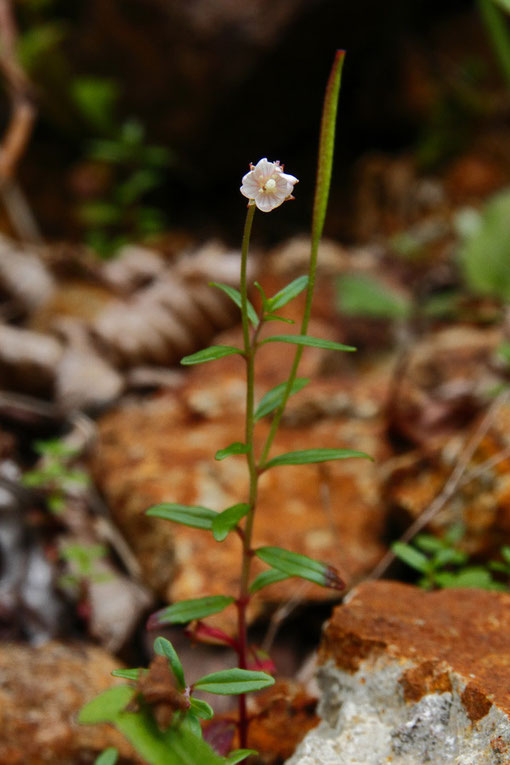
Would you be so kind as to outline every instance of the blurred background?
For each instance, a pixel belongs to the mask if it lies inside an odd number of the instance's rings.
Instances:
[[[264,485],[257,517],[257,540],[325,560],[337,567],[349,587],[368,577],[390,576],[431,589],[462,584],[508,591],[510,574],[510,0],[0,0],[0,721],[0,763],[89,763],[108,745],[117,745],[125,763],[135,762],[132,750],[112,731],[85,732],[75,723],[78,708],[108,685],[113,667],[148,665],[156,633],[145,628],[150,613],[180,599],[236,591],[238,548],[229,540],[213,546],[205,533],[145,516],[147,507],[165,501],[223,509],[245,496],[246,475],[212,459],[216,450],[238,439],[243,427],[244,381],[235,357],[185,370],[178,360],[212,342],[240,343],[238,308],[211,281],[238,286],[240,241],[247,202],[238,191],[250,162],[279,160],[299,180],[294,201],[255,219],[250,280],[258,279],[271,295],[307,270],[320,117],[325,86],[336,49],[346,49],[330,203],[321,251],[311,334],[356,346],[356,355],[306,349],[302,372],[313,381],[291,400],[275,449],[284,453],[304,444],[359,449],[376,459],[303,467]],[[331,592],[281,583],[253,602],[253,638],[272,652],[277,670],[289,680],[278,696],[261,701],[256,727],[262,764],[275,765],[291,754],[304,729],[316,724],[314,692],[301,670],[331,609]],[[180,628],[160,625],[196,674],[232,664],[232,655],[217,647],[192,646]],[[290,346],[270,343],[260,351],[256,399],[285,378]],[[302,297],[284,311],[299,323]],[[227,616],[220,629],[233,629]]]

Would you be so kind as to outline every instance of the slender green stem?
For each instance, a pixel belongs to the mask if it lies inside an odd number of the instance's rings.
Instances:
[[[312,221],[311,248],[308,277],[308,285],[304,312],[301,327],[301,335],[307,334],[311,311],[317,268],[318,252],[325,220],[331,180],[334,149],[336,118],[339,92],[345,52],[339,49],[336,54],[327,84],[322,115]],[[282,401],[274,416],[259,462],[259,469],[262,469],[267,459],[294,383],[303,351],[303,346],[297,346],[292,366]]]
[[[495,4],[493,0],[478,0],[478,5],[480,14],[491,42],[494,53],[497,58],[507,85],[510,89],[510,36],[506,20],[502,11]]]
[[[257,495],[258,474],[254,452],[254,362],[256,346],[256,339],[260,326],[256,329],[253,342],[250,338],[247,289],[247,261],[252,224],[256,206],[250,204],[246,217],[242,245],[240,289],[243,337],[246,366],[246,381],[245,445],[249,448],[246,455],[249,475],[249,508],[242,538],[242,560],[238,602],[238,656],[240,668],[247,669],[247,636],[246,611],[249,600],[249,583],[252,553],[251,542]],[[239,696],[239,741],[242,748],[247,747],[248,722],[245,693]]]

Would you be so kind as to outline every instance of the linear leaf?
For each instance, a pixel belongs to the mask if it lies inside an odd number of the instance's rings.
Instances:
[[[241,442],[233,442],[228,446],[223,449],[217,451],[214,458],[218,461],[222,460],[229,456],[234,455],[246,454],[248,451],[248,446]]]
[[[222,345],[214,345],[190,355],[183,357],[180,362],[183,365],[192,365],[211,361],[235,354],[245,355],[241,349],[232,346]]]
[[[397,557],[411,567],[422,573],[426,573],[429,569],[429,559],[424,554],[407,544],[400,542],[396,542],[390,547]]]
[[[200,619],[213,614],[218,613],[234,602],[234,598],[232,597],[218,595],[182,601],[162,609],[151,615],[148,626],[151,629],[164,624],[174,624],[185,623],[196,619]]]
[[[268,301],[269,310],[272,312],[277,310],[284,306],[302,292],[308,286],[309,277],[306,275],[297,278],[288,284],[272,297]]]
[[[266,469],[277,466],[288,465],[295,465],[319,463],[323,462],[358,457],[372,460],[374,459],[365,453],[359,451],[346,449],[335,449],[321,448],[319,449],[311,449],[285,453],[277,456],[267,462],[263,467]]]
[[[94,765],[116,765],[118,758],[118,750],[114,747],[109,747],[101,753],[96,759]]]
[[[221,542],[227,537],[228,533],[236,527],[238,523],[250,510],[250,506],[245,503],[241,503],[232,506],[220,513],[218,513],[212,524],[212,529],[213,535],[216,541]]]
[[[307,335],[273,335],[260,342],[260,346],[271,342],[281,342],[299,345],[300,346],[307,346],[330,350],[345,351],[355,351],[356,348],[335,342],[319,338],[312,337]]]
[[[87,703],[80,711],[78,717],[79,724],[96,724],[111,721],[118,714],[124,710],[133,698],[136,692],[134,688],[126,685],[119,685],[108,689]]]
[[[223,283],[211,282],[210,285],[216,287],[221,290],[230,297],[233,302],[241,309],[242,305],[241,293],[236,289]],[[247,303],[247,307],[248,317],[254,327],[257,327],[259,323],[259,319],[255,309],[249,300]]]
[[[150,516],[172,521],[184,525],[196,528],[210,530],[212,526],[212,522],[218,513],[207,508],[199,506],[191,506],[172,503],[163,503],[152,507],[147,510],[146,514]]]
[[[112,676],[133,681],[138,681],[140,674],[146,671],[142,668],[134,668],[130,669],[120,669],[111,671]]]
[[[273,677],[265,673],[257,671],[236,668],[228,670],[224,670],[206,675],[194,683],[194,688],[220,695],[229,695],[242,694],[258,690],[273,685],[275,681]]]
[[[276,321],[282,322],[288,324],[295,324],[295,321],[292,319],[283,317],[276,314],[270,313],[264,315],[264,320],[265,322]]]
[[[256,422],[279,407],[282,403],[287,383],[284,382],[277,385],[265,394],[261,400],[257,408],[254,416]],[[299,377],[295,379],[291,388],[290,395],[292,395],[300,391],[310,382],[308,378]]]
[[[211,719],[214,715],[214,712],[212,708],[208,703],[203,700],[190,697],[190,710],[198,717],[205,720]]]
[[[290,576],[296,576],[320,585],[321,586],[340,590],[345,588],[345,585],[334,568],[322,562],[312,559],[307,556],[289,551],[282,548],[269,546],[259,548],[255,550],[255,555],[269,565],[274,568]]]
[[[239,749],[231,752],[226,758],[225,765],[236,765],[241,762],[249,756],[258,754],[257,750],[247,749]]]
[[[287,574],[281,571],[274,569],[270,569],[263,572],[254,579],[249,588],[250,595],[267,586],[289,578]]]
[[[321,237],[326,214],[331,180],[335,139],[335,132],[338,101],[345,51],[339,50],[336,54],[327,84],[322,115],[318,159],[317,173],[312,222],[312,244],[317,247]]]
[[[165,657],[168,661],[177,683],[178,689],[182,691],[186,686],[182,664],[175,649],[169,640],[160,636],[154,641],[154,650],[156,654]]]

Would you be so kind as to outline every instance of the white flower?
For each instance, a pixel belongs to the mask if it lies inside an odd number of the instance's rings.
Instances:
[[[241,193],[250,200],[249,204],[255,204],[261,211],[268,212],[279,206],[285,201],[292,198],[293,187],[299,180],[293,176],[285,173],[279,162],[269,162],[265,157],[254,166],[250,163],[250,170],[242,179]]]

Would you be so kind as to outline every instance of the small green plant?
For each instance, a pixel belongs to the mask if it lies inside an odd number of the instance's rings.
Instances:
[[[86,723],[110,721],[118,727],[152,765],[196,763],[237,763],[249,755],[249,719],[245,694],[273,685],[275,679],[264,670],[268,665],[248,643],[247,609],[254,594],[266,586],[290,577],[299,577],[322,586],[342,590],[344,585],[336,570],[326,563],[279,547],[254,545],[253,534],[259,479],[267,471],[287,465],[298,465],[357,457],[368,458],[364,453],[347,449],[326,448],[295,451],[271,457],[270,451],[288,399],[306,385],[307,379],[296,377],[303,349],[307,346],[339,351],[354,351],[352,347],[308,335],[308,330],[319,248],[326,212],[331,177],[337,105],[344,55],[341,50],[336,56],[327,86],[321,127],[317,179],[312,221],[311,252],[308,275],[297,278],[273,296],[267,296],[259,284],[262,305],[259,313],[248,299],[247,264],[250,237],[255,211],[269,212],[290,198],[297,179],[286,173],[279,163],[261,159],[243,178],[241,193],[249,199],[242,246],[240,290],[218,283],[213,285],[226,293],[241,310],[243,342],[242,347],[215,345],[182,359],[183,365],[193,365],[235,355],[244,360],[246,368],[246,407],[243,439],[218,450],[214,458],[221,460],[241,455],[246,460],[249,483],[248,496],[241,502],[219,512],[206,507],[164,503],[148,509],[147,515],[209,531],[219,544],[232,532],[238,537],[240,544],[239,588],[236,594],[207,596],[175,603],[154,614],[149,621],[149,627],[195,622],[191,632],[197,639],[210,637],[236,650],[238,667],[205,676],[191,685],[186,685],[183,668],[171,643],[160,637],[155,640],[154,649],[162,670],[170,675],[169,685],[173,690],[167,698],[172,714],[157,724],[150,694],[150,677],[155,670],[154,661],[149,670],[131,669],[113,673],[136,683],[134,687],[114,687],[82,709],[80,720]],[[199,690],[239,696],[237,727],[240,750],[224,757],[217,754],[201,739],[199,719],[212,717],[212,709],[193,695]],[[296,353],[288,378],[269,391],[256,406],[254,384],[255,360],[258,349],[271,341],[296,345]],[[268,322],[289,320],[277,313],[306,288],[306,303],[299,333],[263,337],[262,332]],[[237,611],[237,634],[233,638],[202,620],[231,607]],[[272,422],[265,444],[258,454],[255,449],[254,434],[258,420],[271,414]],[[253,577],[252,565],[255,558],[268,566],[265,571]],[[139,707],[133,712],[134,700]]]
[[[22,478],[23,485],[29,488],[35,488],[40,490],[44,493],[48,509],[55,514],[63,513],[68,495],[89,486],[89,476],[85,471],[72,468],[70,464],[76,456],[77,451],[71,448],[58,439],[44,441],[37,441],[34,445],[34,451],[42,457],[39,468],[25,472]]]
[[[98,544],[66,543],[60,549],[59,558],[67,563],[70,573],[62,575],[58,581],[60,586],[67,590],[71,590],[76,595],[80,595],[88,584],[107,581],[111,579],[111,575],[102,571],[97,570],[97,563],[106,558],[108,552],[106,546]]]
[[[111,179],[104,194],[98,198],[82,203],[79,210],[80,218],[85,227],[85,240],[102,258],[110,258],[125,244],[131,241],[146,241],[164,229],[166,220],[162,210],[147,203],[147,196],[163,183],[163,172],[171,162],[170,152],[166,148],[146,144],[144,128],[138,120],[131,119],[124,122],[111,138],[96,139],[89,144],[87,160],[104,165],[111,172]],[[89,112],[110,97],[109,89],[103,87],[102,93],[91,93],[84,87],[86,83],[81,82],[81,89],[75,91],[80,94],[82,109],[86,105]],[[94,110],[94,120],[100,118]]]
[[[494,590],[507,590],[506,586],[493,578],[491,570],[503,572],[510,575],[510,548],[502,548],[508,550],[508,554],[504,558],[505,563],[493,562],[486,566],[480,565],[474,566],[469,564],[469,556],[463,551],[459,549],[458,544],[464,533],[463,524],[458,524],[451,527],[442,539],[428,534],[417,535],[412,544],[396,542],[392,545],[392,550],[399,559],[421,574],[418,585],[427,590],[457,587],[469,587]]]

